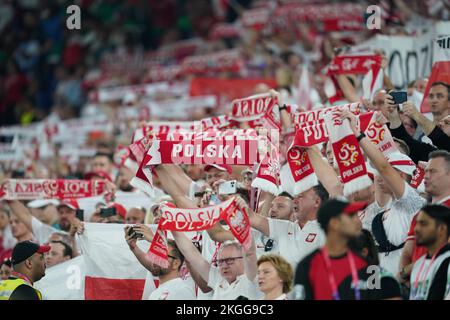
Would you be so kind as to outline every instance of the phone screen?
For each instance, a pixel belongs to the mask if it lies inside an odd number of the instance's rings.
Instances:
[[[103,218],[114,216],[116,215],[116,208],[102,208],[101,210],[100,208],[100,213],[101,217],[105,217]]]
[[[76,215],[77,219],[81,220],[79,221],[84,221],[84,210],[80,209],[77,209],[76,211]]]
[[[390,93],[390,95],[393,97],[395,104],[401,104],[407,101],[407,92],[405,91],[395,91]]]

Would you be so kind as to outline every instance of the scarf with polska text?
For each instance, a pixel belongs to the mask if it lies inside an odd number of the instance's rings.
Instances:
[[[98,196],[103,195],[108,192],[105,182],[100,180],[81,180],[59,179],[8,179],[0,190],[0,200],[25,200],[48,199],[56,199],[63,200]]]
[[[134,177],[130,180],[130,185],[140,190],[150,196],[150,197],[154,196],[153,181],[153,167],[143,167],[142,164],[144,162],[146,154],[155,137],[152,132],[147,132],[145,137],[131,144],[128,148],[128,157],[124,158],[123,165],[124,165],[134,172]]]
[[[232,114],[230,118],[230,121],[235,124],[242,124],[250,126],[251,128],[262,127],[269,129],[281,130],[281,123],[278,112],[274,112],[274,107],[279,104],[277,96],[274,97],[269,93],[250,96],[242,99],[237,99],[232,102]]]
[[[332,146],[333,153],[336,160],[341,177],[341,179],[344,184],[344,197],[370,186],[372,182],[368,175],[364,158],[358,142],[350,127],[350,123],[347,119],[341,120],[338,114],[334,112],[325,115],[325,123],[328,129]]]
[[[368,75],[371,74],[367,90],[365,91],[369,91],[368,95],[372,96],[377,86],[381,75],[382,78],[382,71],[381,67],[382,55],[344,55],[335,56],[328,66],[327,70],[327,74],[332,81],[327,84],[334,88],[334,95],[329,97],[330,102],[333,103],[344,98],[344,95],[337,82],[336,77],[338,75],[353,74],[364,75],[369,79]]]
[[[241,211],[237,206],[234,198],[230,199],[217,205],[201,208],[184,209],[166,205],[161,206],[162,215],[156,232],[149,249],[148,256],[152,262],[164,268],[168,268],[167,231],[176,231],[180,232],[199,231],[209,229],[221,220],[225,220],[229,226],[231,231],[234,236],[242,245],[245,250],[249,250],[251,244],[250,222],[246,210]]]

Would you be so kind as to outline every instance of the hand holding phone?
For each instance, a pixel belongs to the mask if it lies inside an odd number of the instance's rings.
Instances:
[[[133,239],[140,239],[144,238],[142,234],[143,233],[136,232],[136,229],[135,231],[134,226],[131,226],[128,231],[128,236],[129,236]]]
[[[237,191],[237,181],[235,180],[230,180],[232,181],[227,181],[220,184],[218,188],[218,194],[220,195],[224,195],[235,194]]]
[[[394,103],[397,105],[401,104],[407,101],[407,92],[405,91],[393,91],[389,93],[393,98]]]
[[[84,221],[84,210],[80,209],[77,209],[76,212],[76,218],[81,221]]]

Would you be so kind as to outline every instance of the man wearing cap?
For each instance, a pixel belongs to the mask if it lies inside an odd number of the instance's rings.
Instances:
[[[359,202],[351,203],[342,200],[332,199],[324,203],[319,210],[318,215],[318,222],[326,234],[326,241],[324,247],[315,251],[307,256],[298,264],[295,277],[295,281],[294,294],[296,299],[315,300],[359,300],[363,298],[359,285],[354,288],[352,284],[359,283],[361,270],[364,270],[370,263],[358,254],[350,249],[348,244],[351,239],[357,237],[361,232],[361,225],[357,213],[368,205],[366,202]],[[350,277],[352,282],[343,281]]]
[[[39,199],[31,201],[27,204],[28,209],[29,207],[32,215],[42,222],[59,230],[59,225],[58,220],[59,222],[58,212],[56,206],[60,203],[56,200],[50,199]]]
[[[77,200],[73,199],[71,199],[67,200],[61,201],[57,207],[58,212],[60,216],[60,220],[59,225],[61,229],[62,230],[67,232],[70,230],[71,222],[76,216],[76,210],[80,209]]]
[[[373,218],[371,226],[371,230],[376,240],[380,254],[380,266],[393,274],[398,274],[402,249],[405,243],[410,225],[415,214],[426,202],[409,184],[416,169],[414,162],[407,156],[399,152],[395,152],[388,155],[388,160],[382,153],[356,126],[356,117],[348,111],[342,111],[341,116],[350,120],[350,125],[362,149],[376,171],[377,185],[375,189],[375,205],[378,205],[380,210]]]
[[[424,245],[428,252],[415,262],[411,275],[411,281],[410,300],[443,300],[446,295],[450,293],[450,289],[448,285],[450,278],[450,272],[449,268],[450,262],[450,245],[448,242],[450,234],[450,209],[442,205],[427,205],[421,209],[417,217],[417,221],[414,229],[417,245]]]
[[[12,254],[12,261],[13,271],[10,278],[7,280],[0,281],[0,300],[42,300],[42,295],[38,290],[33,287],[33,284],[45,276],[45,267],[44,253],[50,251],[50,246],[41,246],[30,241],[18,242],[14,248]]]

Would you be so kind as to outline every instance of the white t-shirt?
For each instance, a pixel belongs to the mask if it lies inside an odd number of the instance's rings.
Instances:
[[[46,243],[52,234],[56,232],[61,233],[68,234],[65,232],[57,229],[42,222],[33,216],[31,222],[33,236],[34,240],[35,240],[40,244]]]
[[[415,189],[414,189],[405,182],[405,190],[403,196],[399,199],[393,199],[389,207],[386,207],[386,211],[383,216],[383,225],[389,242],[396,246],[401,245],[407,237],[408,232],[413,218],[422,206],[426,204],[426,200],[419,195]],[[380,262],[380,266],[393,274],[397,274],[399,270],[399,266],[402,249],[400,249],[387,253],[379,253]]]
[[[382,211],[390,207],[392,200],[390,200],[384,207],[380,207],[377,202],[378,201],[375,201],[368,206],[367,206],[365,210],[361,211],[358,215],[362,223],[363,229],[370,230],[368,231],[372,230],[372,223],[375,216]]]
[[[249,280],[245,274],[238,276],[234,282],[230,284],[229,282],[220,275],[219,268],[212,266],[210,267],[208,286],[214,289],[212,300],[234,300],[240,296],[246,297],[250,300],[254,300],[259,298],[262,294],[258,289],[256,277],[254,281]]]
[[[324,245],[325,241],[325,235],[317,220],[308,221],[306,225],[301,229],[297,222],[268,218],[269,226],[269,236],[278,242],[279,254],[287,260],[295,269],[298,263],[307,255]]]
[[[162,284],[156,289],[151,293],[148,300],[196,300],[195,292],[193,287],[188,285],[188,282],[180,278],[176,278],[168,281]]]
[[[279,253],[278,242],[273,239],[269,237],[264,236],[261,232],[257,230],[252,228],[251,230],[254,241],[255,242],[257,258],[259,259],[262,256],[268,254],[277,254]],[[266,246],[268,250],[270,248],[269,244],[271,243],[271,249],[267,251],[266,250]]]
[[[3,231],[3,240],[2,245],[5,250],[12,249],[13,249],[16,243],[17,243],[17,239],[12,235],[11,226],[12,225],[8,224]]]

